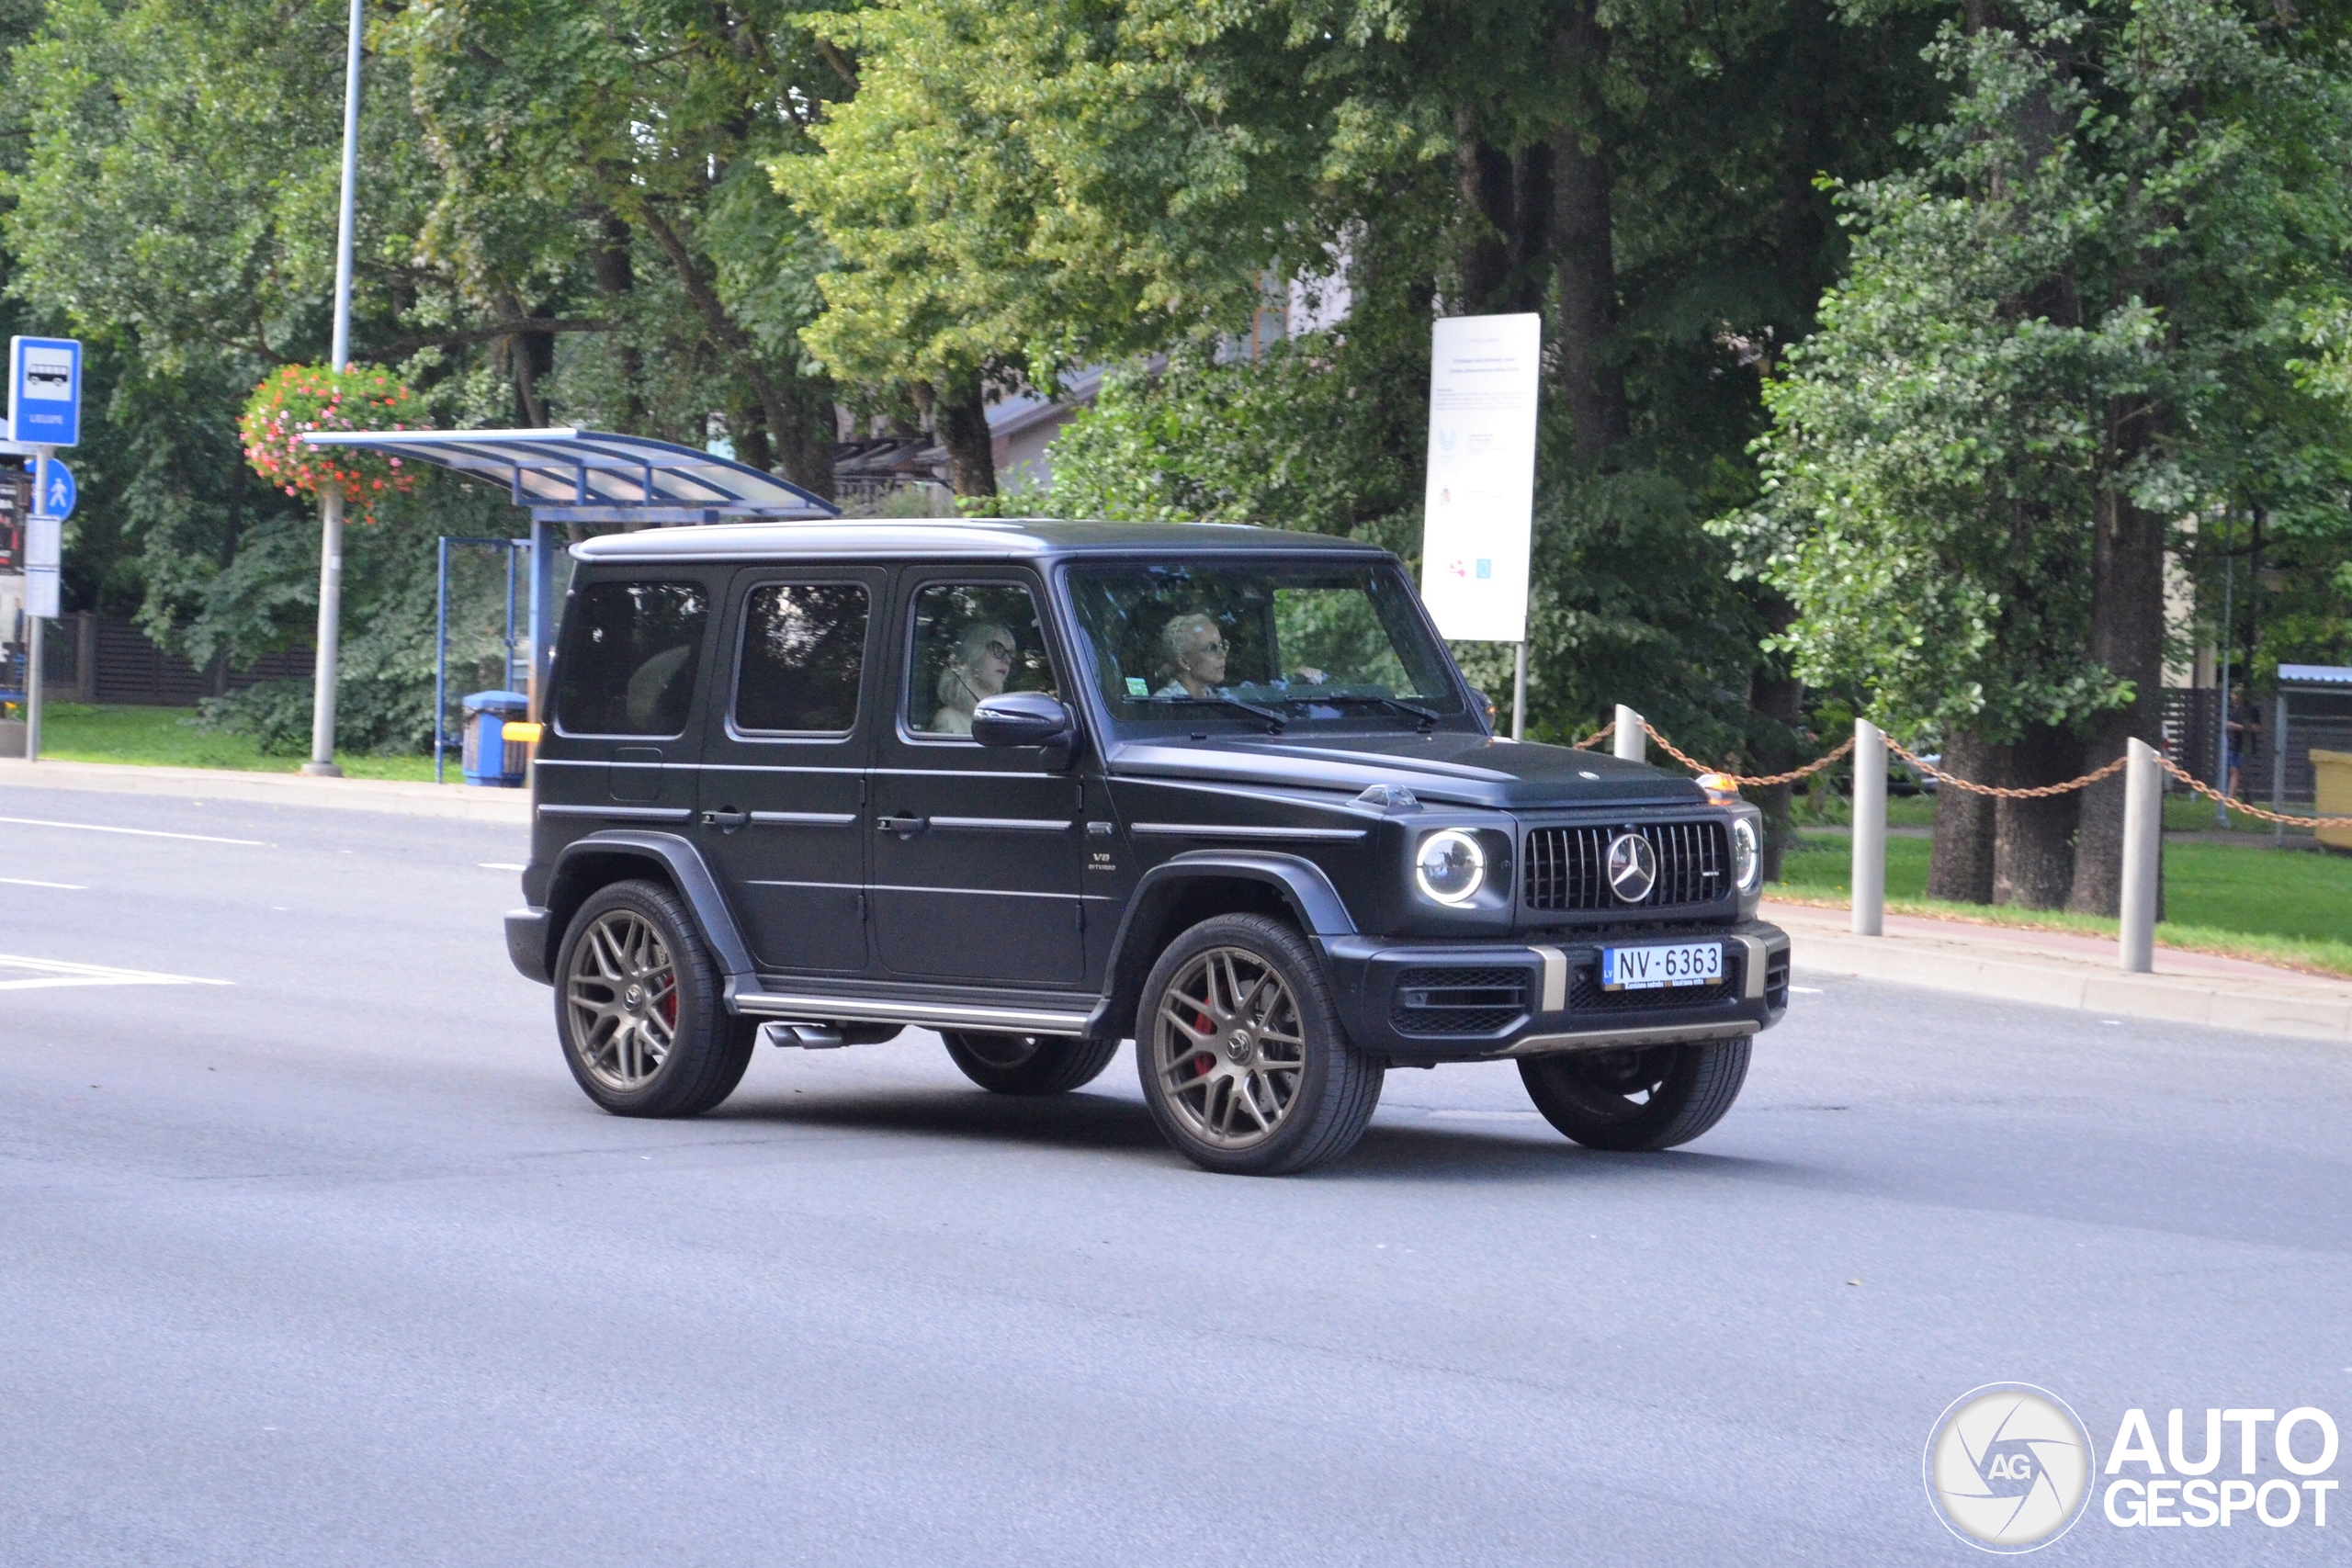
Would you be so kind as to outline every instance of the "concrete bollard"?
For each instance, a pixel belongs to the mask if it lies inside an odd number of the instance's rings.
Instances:
[[[1646,735],[1643,728],[1643,716],[1629,706],[1619,703],[1615,709],[1615,726],[1613,735],[1613,751],[1616,758],[1639,762],[1645,761]]]
[[[1887,761],[1888,754],[1883,732],[1869,721],[1857,719],[1852,803],[1851,929],[1856,935],[1876,937],[1883,935]]]
[[[2136,737],[2128,742],[2120,884],[2120,962],[2124,973],[2152,974],[2154,938],[2161,863],[2162,794],[2156,750]]]

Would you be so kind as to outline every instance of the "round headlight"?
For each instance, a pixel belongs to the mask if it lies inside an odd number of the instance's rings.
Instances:
[[[1734,819],[1732,829],[1735,873],[1738,890],[1746,892],[1755,888],[1760,871],[1760,855],[1756,827],[1752,818],[1742,817]]]
[[[1421,841],[1416,859],[1416,877],[1422,894],[1442,904],[1458,905],[1476,895],[1486,875],[1486,857],[1475,837],[1460,829],[1447,829],[1431,834]]]

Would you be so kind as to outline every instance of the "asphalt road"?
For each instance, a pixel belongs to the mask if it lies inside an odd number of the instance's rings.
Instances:
[[[1509,1066],[1394,1073],[1374,1132],[1351,1161],[1314,1178],[1257,1181],[1200,1174],[1156,1140],[1125,1057],[1090,1090],[1049,1103],[995,1100],[965,1084],[930,1035],[828,1054],[766,1050],[720,1111],[688,1124],[618,1121],[595,1111],[561,1067],[545,992],[506,967],[496,917],[516,899],[517,830],[377,816],[7,789],[0,807],[0,954],[226,983],[166,984],[0,965],[0,1563],[1883,1563],[1976,1560],[1928,1510],[1921,1448],[1939,1412],[1974,1384],[2022,1379],[2070,1400],[2105,1455],[2125,1407],[2189,1407],[2318,1405],[2352,1428],[2352,1181],[2346,1156],[2352,1070],[2339,1048],[1826,981],[1760,1043],[1744,1099],[1716,1132],[1674,1155],[1617,1157],[1577,1150],[1534,1116]],[[2324,1528],[2119,1530],[2092,1509],[2041,1562],[2342,1562],[2352,1504]]]

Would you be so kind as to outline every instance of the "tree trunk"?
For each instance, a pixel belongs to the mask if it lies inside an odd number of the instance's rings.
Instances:
[[[765,365],[750,335],[732,317],[682,235],[656,210],[649,207],[643,215],[646,228],[671,261],[688,300],[703,317],[714,345],[732,361],[759,400],[784,478],[830,501],[833,491],[833,421],[830,381],[823,378],[803,379],[788,366]]]
[[[592,251],[593,272],[600,293],[617,300],[629,295],[634,288],[633,263],[630,250],[631,235],[628,224],[616,215],[606,209],[596,220],[598,242]],[[618,353],[624,390],[617,412],[624,434],[644,434],[647,414],[643,398],[643,352],[628,340],[625,321]]]
[[[994,496],[997,492],[992,438],[988,426],[983,382],[978,371],[960,373],[934,386],[933,412],[934,431],[948,453],[951,488],[958,497]]]
[[[1829,198],[1815,183],[1826,158],[1829,144],[1828,108],[1824,85],[1836,68],[1836,35],[1822,0],[1792,0],[1788,47],[1779,83],[1780,111],[1783,117],[1780,198],[1776,223],[1775,272],[1792,339],[1811,330],[1821,294],[1830,280],[1823,254],[1832,218]]]
[[[1466,236],[1458,259],[1462,288],[1461,313],[1478,314],[1491,310],[1509,282],[1512,265],[1510,240],[1515,230],[1512,162],[1507,153],[1476,135],[1473,110],[1457,110],[1456,171]]]
[[[2050,910],[2063,907],[2071,886],[2079,796],[2078,793],[2026,800],[2001,799],[1996,806],[1993,903]],[[2009,750],[2008,784],[2018,787],[2062,782],[2076,775],[2082,753],[2080,739],[2069,729],[2034,725]]]
[[[1750,677],[1750,707],[1765,723],[1766,741],[1753,750],[1756,761],[1766,773],[1786,772],[1797,764],[1790,741],[1803,719],[1804,682],[1770,671],[1758,671]],[[1781,881],[1785,855],[1793,845],[1792,783],[1764,787],[1756,796],[1762,814],[1761,877],[1766,883]]]
[[[1935,806],[1934,838],[1926,895],[1928,899],[1987,905],[1995,901],[1996,799],[1947,785],[1939,788]],[[1980,784],[2005,784],[2004,749],[1985,743],[1971,733],[1960,730],[1948,736],[1940,766],[1948,773]]]
[[[2095,770],[2124,755],[2131,738],[2161,746],[2163,641],[2165,630],[2164,552],[2166,530],[2161,515],[2141,510],[2111,485],[2098,502],[2094,520],[2091,657],[2111,674],[2132,682],[2134,696],[2130,705],[2099,714],[2093,722],[2083,761],[2084,772]],[[2120,773],[2083,790],[2072,888],[2065,906],[2074,912],[2116,917],[2120,911],[2125,779]],[[2142,447],[2154,412],[2143,405],[2113,418],[2119,468]]]
[[[1555,197],[1553,219],[1557,243],[1560,308],[1561,372],[1574,434],[1575,455],[1593,461],[1625,436],[1629,426],[1623,372],[1612,358],[1615,297],[1611,175],[1606,164],[1601,83],[1610,51],[1610,37],[1598,19],[1595,0],[1572,0],[1570,22],[1561,39],[1560,54],[1574,108],[1570,121],[1553,143]]]
[[[1504,308],[1517,313],[1537,313],[1543,310],[1548,291],[1556,183],[1552,148],[1539,141],[1523,148],[1518,155],[1514,175],[1514,198],[1510,287]]]

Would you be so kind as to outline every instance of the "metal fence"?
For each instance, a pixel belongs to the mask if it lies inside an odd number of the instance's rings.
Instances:
[[[191,707],[203,697],[223,695],[266,681],[310,678],[314,665],[311,652],[301,649],[267,656],[247,670],[234,670],[220,657],[201,669],[184,656],[160,649],[134,622],[84,611],[46,623],[43,649],[43,690],[48,700],[98,704]]]

